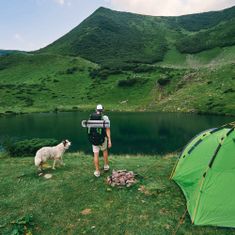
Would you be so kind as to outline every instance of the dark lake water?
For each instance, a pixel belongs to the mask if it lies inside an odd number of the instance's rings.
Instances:
[[[229,122],[234,121],[234,117],[187,114],[171,113],[125,113],[111,112],[106,114],[109,116],[111,123],[111,131],[113,147],[110,152],[114,154],[162,154],[175,151],[179,151],[190,139],[201,131],[222,125]],[[11,137],[17,139],[42,138],[54,138],[59,140],[68,139],[73,142],[70,151],[83,151],[87,153],[92,153],[91,146],[88,141],[86,129],[81,127],[81,121],[89,117],[89,113],[83,112],[52,113],[32,114],[0,117],[0,139],[7,137]]]

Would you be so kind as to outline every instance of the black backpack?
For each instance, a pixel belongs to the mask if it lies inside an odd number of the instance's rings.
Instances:
[[[106,135],[106,129],[104,128],[100,128],[88,127],[88,138],[91,144],[96,145],[102,145],[104,143]],[[101,114],[96,113],[92,113],[89,120],[103,120],[103,118]]]

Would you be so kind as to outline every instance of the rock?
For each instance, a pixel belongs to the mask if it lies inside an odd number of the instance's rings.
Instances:
[[[82,215],[86,215],[91,214],[91,209],[89,208],[87,208],[80,212]]]
[[[45,174],[44,177],[45,179],[49,179],[52,178],[52,174]]]
[[[111,185],[112,187],[119,186],[124,186],[129,187],[136,183],[135,175],[133,171],[127,171],[126,169],[124,170],[114,170],[112,171],[112,175],[107,177],[107,184]]]

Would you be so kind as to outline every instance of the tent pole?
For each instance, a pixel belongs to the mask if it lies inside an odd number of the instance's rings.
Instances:
[[[203,173],[203,177],[201,181],[200,187],[197,198],[196,202],[196,206],[195,206],[192,218],[192,223],[193,225],[195,220],[197,209],[198,209],[201,193],[201,191],[205,181],[205,177],[207,172],[209,168],[208,166],[204,174]]]
[[[180,158],[179,156],[174,166],[169,178],[171,180],[174,174]]]
[[[180,227],[183,223],[185,219],[187,211],[187,208],[186,208],[183,214],[180,218],[180,219],[176,228],[173,232],[172,234],[175,235],[176,235],[176,234],[178,231]]]

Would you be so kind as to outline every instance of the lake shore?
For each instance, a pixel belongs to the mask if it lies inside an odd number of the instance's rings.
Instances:
[[[35,234],[105,234],[109,233],[116,234],[171,234],[175,232],[181,217],[186,209],[185,199],[182,192],[174,182],[169,180],[169,176],[176,161],[176,156],[172,154],[161,156],[157,156],[136,155],[110,156],[110,165],[111,169],[124,169],[131,170],[138,174],[138,183],[130,188],[124,188],[120,189],[111,187],[106,184],[106,179],[112,172],[102,173],[100,178],[93,177],[93,164],[91,155],[86,155],[82,153],[68,153],[63,157],[66,165],[55,170],[47,169],[46,172],[52,174],[52,178],[48,180],[38,176],[35,169],[32,157],[20,158],[13,158],[0,155],[0,184],[1,190],[0,199],[1,205],[0,218],[0,233],[10,233],[14,227],[13,224],[20,218],[31,214],[34,225],[27,227]],[[185,221],[178,229],[178,234],[235,234],[235,230],[222,228],[192,225],[189,217],[187,213]],[[101,157],[100,162],[102,167],[103,161]]]
[[[25,114],[42,113],[53,113],[74,112],[90,112],[94,111],[95,104],[91,105],[86,105],[70,106],[48,107],[43,107],[19,108],[11,108],[5,109],[1,108],[0,111],[0,117],[2,116],[21,115]],[[235,115],[235,114],[231,113],[215,112],[206,111],[192,110],[193,109],[185,110],[170,110],[164,111],[166,110],[158,109],[144,108],[136,106],[121,107],[117,107],[110,105],[104,107],[107,112],[152,112],[173,113],[181,113],[190,114],[207,115],[226,116],[230,116],[234,117]]]

